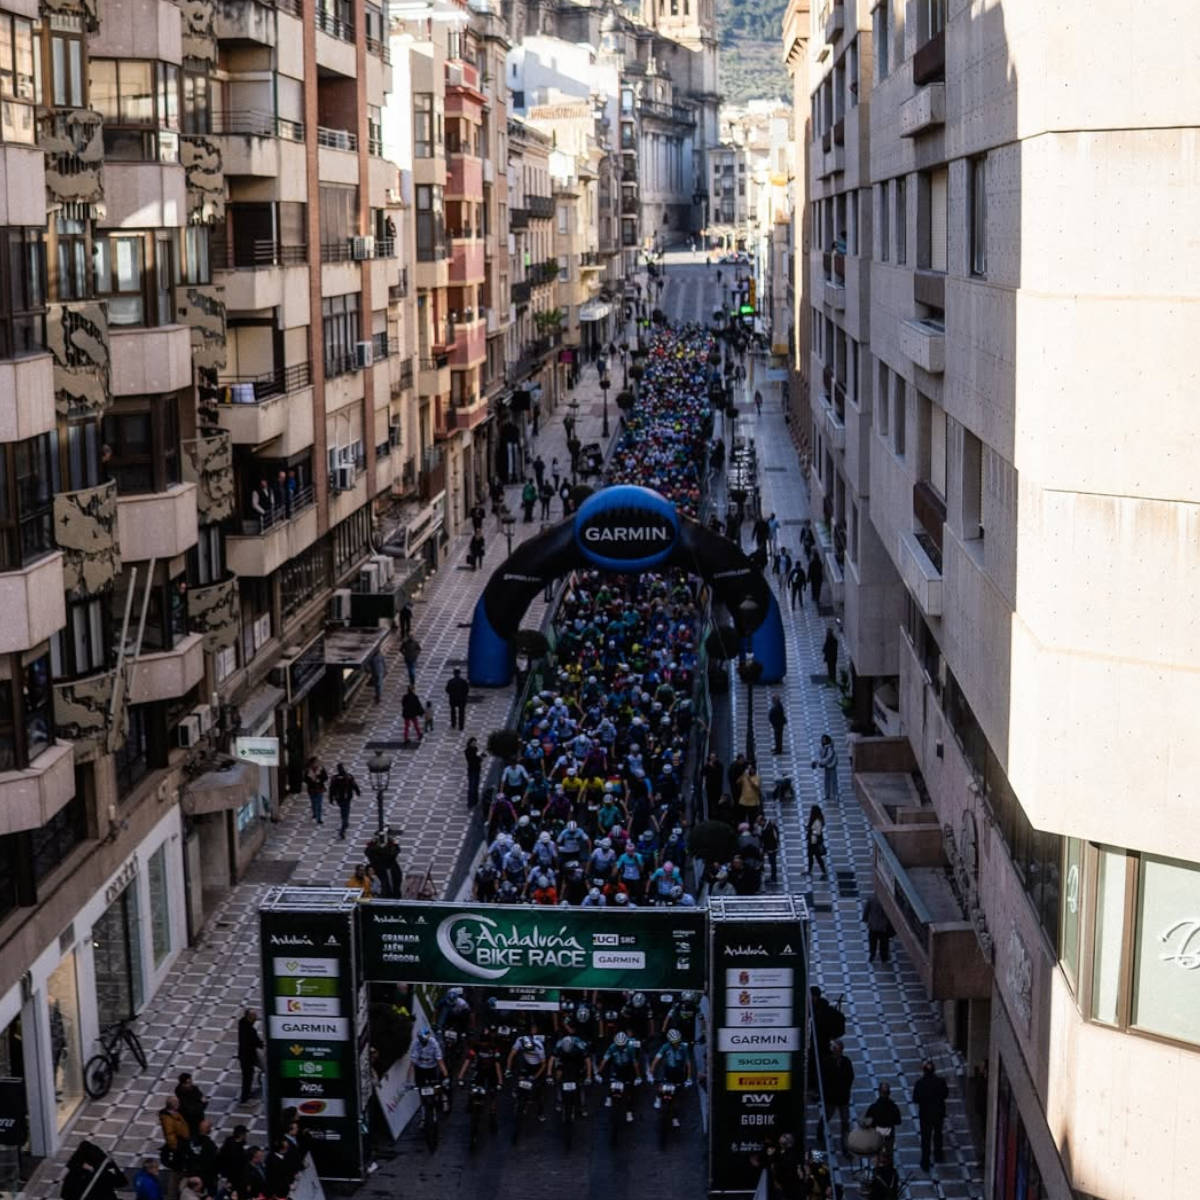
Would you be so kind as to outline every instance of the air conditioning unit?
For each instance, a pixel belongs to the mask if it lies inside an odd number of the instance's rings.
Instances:
[[[358,576],[359,590],[373,593],[379,591],[380,573],[378,564],[370,561],[361,568]]]
[[[380,573],[380,580],[381,584],[391,582],[394,576],[394,560],[386,554],[374,556],[371,561],[378,565]]]
[[[213,712],[211,704],[205,703],[194,708],[188,715],[198,717],[201,734],[206,734],[212,729],[213,721]]]
[[[352,258],[357,261],[365,260],[373,258],[375,253],[375,240],[372,235],[351,237],[351,248]]]
[[[343,465],[337,467],[331,477],[333,490],[338,491],[348,491],[353,488],[355,481],[355,470],[353,466]]]
[[[392,187],[386,189],[386,198],[389,204],[398,205],[402,203],[402,195],[399,188]]]
[[[356,369],[363,369],[371,366],[373,362],[373,344],[369,341],[360,341],[355,344],[355,358],[354,360]]]
[[[181,747],[188,748],[196,746],[201,738],[200,718],[193,712],[185,716],[180,722],[176,729],[177,744]]]
[[[330,619],[336,622],[349,622],[351,614],[351,589],[341,588],[333,592],[330,603]]]
[[[331,444],[327,450],[327,464],[330,477],[332,478],[341,463],[340,449],[337,444]]]

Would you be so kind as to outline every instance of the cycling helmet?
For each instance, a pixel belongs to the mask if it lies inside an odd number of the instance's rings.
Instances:
[[[615,896],[615,903],[619,906],[628,904],[628,895],[622,892],[618,892]]]
[[[520,1039],[520,1047],[523,1051],[528,1052],[534,1051],[536,1047],[532,1036],[526,1035]]]
[[[498,1005],[498,997],[492,996],[487,998],[487,1006],[490,1011],[497,1011]]]
[[[539,841],[547,844],[551,842],[551,834],[547,831],[542,831],[539,836]]]
[[[593,898],[599,897],[601,893],[599,887],[593,885],[589,890],[589,896]]]
[[[610,849],[612,844],[610,837],[606,837],[602,838],[599,844],[601,848],[606,849]]]
[[[575,1020],[578,1022],[585,1022],[591,1017],[590,1009],[587,1005],[581,1004],[575,1009]]]
[[[629,1039],[627,1034],[623,1031],[617,1033],[614,1037],[614,1045],[619,1048],[624,1048],[627,1044]]]
[[[537,884],[539,888],[547,888],[550,882],[548,876],[541,874],[537,878]]]
[[[574,831],[578,828],[577,822],[573,818],[567,822],[567,829]]]
[[[662,867],[664,874],[671,875],[674,871],[674,864],[668,860],[663,862]]]
[[[431,1036],[431,1032],[428,1026],[423,1026],[419,1029],[417,1037],[422,1044],[428,1042]]]
[[[682,1040],[682,1034],[680,1030],[672,1028],[667,1034],[667,1038],[670,1044],[675,1045],[679,1045]]]
[[[447,999],[451,1001],[455,1001],[463,996],[463,989],[456,987],[450,989],[447,993]]]
[[[684,991],[681,995],[681,1001],[685,1003],[689,1003],[693,1004],[697,1002],[699,998],[697,992],[688,990],[690,991]]]
[[[528,815],[522,815],[518,821],[518,825],[522,827],[527,827],[530,823],[530,819]]]
[[[634,1008],[642,1008],[646,1006],[647,1002],[647,998],[645,994],[639,991],[634,993],[631,998],[631,1002]]]

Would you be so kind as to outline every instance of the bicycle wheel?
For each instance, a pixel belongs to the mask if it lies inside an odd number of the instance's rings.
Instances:
[[[428,1108],[425,1129],[426,1143],[431,1154],[437,1150],[439,1133],[439,1122],[436,1099]]]
[[[113,1066],[107,1055],[97,1054],[90,1059],[85,1066],[83,1080],[85,1090],[91,1099],[101,1099],[110,1091],[113,1075]]]
[[[140,1069],[146,1069],[148,1061],[140,1040],[132,1029],[127,1027],[123,1031],[123,1038],[133,1057],[137,1062]]]

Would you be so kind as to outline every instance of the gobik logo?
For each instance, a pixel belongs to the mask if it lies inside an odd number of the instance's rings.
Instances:
[[[515,922],[505,927],[491,918],[478,913],[464,912],[445,917],[438,926],[436,939],[440,952],[455,968],[479,979],[499,980],[516,968],[556,967],[578,971],[586,965],[586,952],[575,936],[567,932],[566,926],[541,925],[536,921],[519,929]]]
[[[587,558],[596,565],[615,570],[642,569],[663,562],[675,546],[679,530],[678,518],[672,505],[658,494],[642,488],[623,485],[605,489],[586,500],[577,514],[575,531],[578,544]]]

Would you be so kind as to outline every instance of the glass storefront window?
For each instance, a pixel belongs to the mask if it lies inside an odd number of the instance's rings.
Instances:
[[[137,888],[135,883],[128,886],[98,920],[92,931],[94,968],[98,1018],[101,1028],[114,1022],[134,1016],[142,1004],[144,996],[140,947]]]
[[[1200,1044],[1200,867],[1174,860],[1145,856],[1141,858],[1135,933],[1131,1026],[1161,1035]]]
[[[51,1054],[56,1104],[57,1126],[61,1130],[74,1113],[83,1099],[82,1070],[83,1061],[80,1028],[75,952],[71,951],[60,963],[48,980],[47,997]]]
[[[1064,970],[1072,988],[1077,987],[1079,959],[1080,916],[1083,905],[1083,891],[1082,880],[1084,843],[1079,839],[1071,838],[1066,840],[1064,885],[1062,889],[1062,908],[1060,924],[1060,956]]]
[[[167,881],[166,858],[166,847],[164,843],[150,858],[147,865],[153,959],[155,967],[160,966],[171,950],[170,913],[170,901]]]
[[[1092,1018],[1103,1023],[1116,1024],[1119,1016],[1120,972],[1126,881],[1127,860],[1124,851],[1102,847],[1098,859],[1092,983]]]

